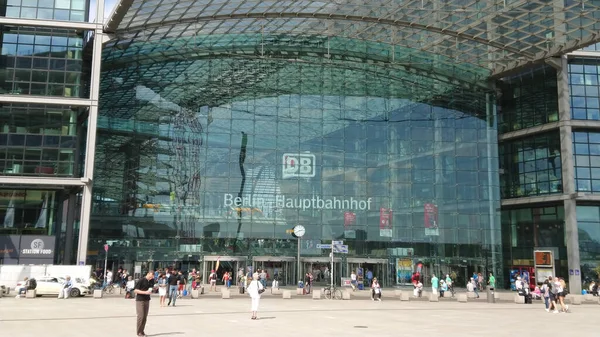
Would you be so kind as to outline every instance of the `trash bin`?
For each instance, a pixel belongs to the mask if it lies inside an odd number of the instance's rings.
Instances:
[[[487,288],[487,302],[490,303],[495,303],[494,289],[490,288]]]

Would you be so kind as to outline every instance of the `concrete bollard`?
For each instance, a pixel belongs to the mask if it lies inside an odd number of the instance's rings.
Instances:
[[[400,300],[403,301],[410,301],[410,294],[407,292],[401,292],[401,296]]]
[[[583,294],[584,301],[594,301],[594,296],[591,294],[585,294],[584,296]]]
[[[464,294],[459,294],[458,297],[458,302],[461,303],[467,303],[468,299],[467,294],[462,293]]]
[[[304,288],[297,288],[296,291],[297,295],[303,295],[304,293]]]
[[[437,293],[431,293],[429,297],[429,302],[439,302],[439,295],[438,297]]]
[[[342,299],[345,300],[350,300],[351,298],[351,291],[347,290],[342,292]]]
[[[282,295],[282,290],[275,288],[276,289],[271,288],[271,294],[276,295]]]
[[[230,299],[231,297],[230,291],[227,289],[224,288],[222,289],[221,290],[222,299]]]
[[[95,289],[93,292],[93,298],[98,299],[104,298],[103,297],[103,291],[100,289]]]
[[[26,293],[26,298],[32,298],[32,299],[36,298],[37,293],[35,289],[31,290],[27,290]]]
[[[313,300],[317,299],[321,299],[321,290],[313,290],[312,294],[312,298]]]
[[[194,299],[198,299],[200,296],[200,290],[196,289],[193,289],[191,292],[191,298]]]
[[[403,291],[401,290],[395,290],[394,293],[394,297],[396,297],[400,299],[401,299]]]
[[[476,297],[475,292],[467,292],[466,294],[468,299],[475,299]]]
[[[582,303],[582,295],[569,295],[573,298],[571,298],[571,303],[574,305],[581,305]]]
[[[284,290],[282,294],[282,298],[285,299],[290,299],[292,298],[291,293],[292,295],[292,292],[288,290]]]
[[[520,296],[516,294],[514,296],[514,302],[517,304],[524,304],[525,302],[525,298],[524,296]]]

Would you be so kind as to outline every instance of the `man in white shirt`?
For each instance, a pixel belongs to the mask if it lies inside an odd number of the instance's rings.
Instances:
[[[112,283],[113,278],[113,274],[112,271],[108,270],[106,273],[106,277],[105,282],[106,285],[111,285]]]

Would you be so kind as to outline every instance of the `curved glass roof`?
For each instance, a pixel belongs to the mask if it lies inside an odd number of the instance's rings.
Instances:
[[[445,68],[470,68],[467,74],[500,75],[508,70],[586,46],[600,40],[599,33],[600,1],[544,0],[492,0],[376,0],[372,1],[344,0],[325,1],[251,0],[122,0],[105,28],[116,35],[112,46],[124,48],[133,43],[150,42],[154,45],[163,41],[201,39],[211,36],[237,35],[236,40],[228,43],[247,45],[249,39],[262,49],[270,45],[269,38],[281,35],[315,37],[320,44],[329,38],[358,40],[368,46],[373,44],[385,50],[384,55],[390,65],[421,62],[428,64],[435,63],[429,73],[434,73]],[[454,77],[462,81],[461,73],[454,73]]]

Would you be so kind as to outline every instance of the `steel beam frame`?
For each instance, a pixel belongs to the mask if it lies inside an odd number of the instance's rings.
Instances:
[[[37,104],[58,105],[79,106],[86,107],[91,105],[91,99],[71,98],[54,97],[46,96],[17,95],[0,95],[0,102],[3,103],[30,104]]]
[[[23,176],[0,176],[0,184],[23,185],[51,186],[83,186],[86,184],[84,179],[78,178],[57,178],[45,177]]]
[[[88,181],[83,190],[80,221],[79,239],[77,253],[77,265],[86,265],[92,203],[92,194],[97,132],[98,104],[100,84],[102,53],[102,49],[105,36],[102,25],[97,25],[94,34],[90,84],[91,102],[88,119],[88,128],[86,146],[84,169],[84,176]],[[96,22],[103,22],[105,0],[97,0],[96,5]]]
[[[0,25],[8,25],[23,26],[36,27],[59,28],[71,29],[86,30],[90,31],[95,29],[99,26],[95,23],[83,22],[61,21],[34,19],[11,18],[5,17],[0,17]]]

